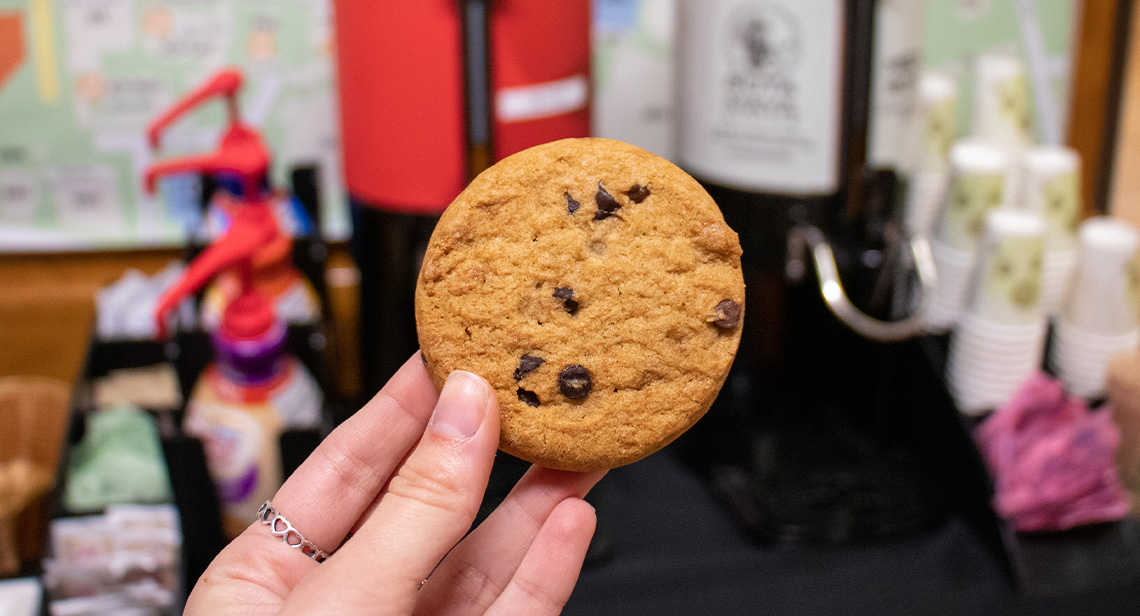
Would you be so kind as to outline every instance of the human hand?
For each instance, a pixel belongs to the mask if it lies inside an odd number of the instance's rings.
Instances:
[[[466,372],[453,373],[438,396],[417,352],[370,402],[330,434],[277,492],[272,504],[306,539],[329,552],[351,537],[322,564],[287,546],[258,520],[218,554],[196,585],[187,602],[185,614],[256,616],[260,614],[523,614],[540,616],[559,613],[573,590],[596,523],[593,508],[581,499],[604,473],[573,473],[532,466],[502,503],[479,527],[467,535],[487,485],[499,438],[498,405],[493,389],[481,378]]]

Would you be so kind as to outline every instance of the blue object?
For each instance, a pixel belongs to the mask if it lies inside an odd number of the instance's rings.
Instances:
[[[594,26],[603,31],[619,31],[633,29],[637,24],[640,0],[593,0]]]

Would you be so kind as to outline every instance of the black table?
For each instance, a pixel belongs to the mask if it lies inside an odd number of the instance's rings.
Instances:
[[[595,616],[641,614],[663,615],[856,614],[969,614],[1094,614],[1113,615],[1140,614],[1140,582],[1088,591],[1078,595],[1051,596],[1040,589],[1031,594],[1016,591],[998,561],[962,520],[952,517],[932,531],[909,539],[860,546],[758,545],[747,540],[709,494],[698,477],[666,450],[645,460],[610,472],[596,495],[600,528],[614,540],[607,559],[589,564],[563,614]]]

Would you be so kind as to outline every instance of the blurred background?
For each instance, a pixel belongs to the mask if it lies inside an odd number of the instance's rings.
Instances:
[[[1129,0],[428,0],[417,2],[347,0],[0,0],[0,614],[177,614],[197,575],[325,435],[367,401],[417,348],[411,302],[421,261],[437,217],[473,177],[497,160],[533,145],[567,137],[599,136],[627,141],[669,159],[703,183],[741,238],[748,307],[740,352],[718,401],[696,428],[657,455],[612,472],[591,496],[600,525],[567,614],[1140,613],[1140,265],[1140,180],[1128,171],[1140,164],[1140,14]],[[481,517],[500,500],[526,465],[500,453]]]

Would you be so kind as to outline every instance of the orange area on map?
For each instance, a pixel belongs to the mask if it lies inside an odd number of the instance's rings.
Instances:
[[[0,12],[0,89],[2,89],[6,81],[23,62],[25,58],[25,51],[23,41],[22,14],[18,12]]]

